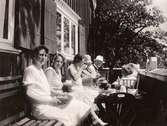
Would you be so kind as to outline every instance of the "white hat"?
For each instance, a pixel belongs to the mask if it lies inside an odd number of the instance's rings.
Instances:
[[[92,63],[91,56],[87,54],[85,55],[84,56],[84,62],[88,63]]]
[[[99,55],[95,57],[97,58],[93,59],[96,61],[96,60],[100,61],[104,63],[104,59],[103,56]]]

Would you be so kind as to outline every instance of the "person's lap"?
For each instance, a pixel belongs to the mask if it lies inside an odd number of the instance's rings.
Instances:
[[[89,87],[83,86],[81,87],[74,87],[72,92],[70,92],[70,95],[77,99],[77,100],[82,101],[88,105],[91,106],[94,101],[94,99],[98,96],[99,92],[100,91],[96,88]]]
[[[75,126],[85,114],[87,114],[88,111],[89,113],[90,108],[89,106],[82,102],[77,100],[74,97],[68,104],[67,106],[63,107],[62,108],[60,104],[59,106],[43,105],[39,106],[38,111],[37,109],[35,113],[34,111],[34,115],[36,118],[43,119],[57,119],[63,122],[65,125],[70,126]]]

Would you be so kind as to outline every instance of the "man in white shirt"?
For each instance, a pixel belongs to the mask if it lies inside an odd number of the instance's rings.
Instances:
[[[104,59],[103,56],[99,55],[94,59],[94,64],[93,65],[96,72],[96,78],[99,78],[101,76],[99,71],[99,67],[100,69],[104,63]]]

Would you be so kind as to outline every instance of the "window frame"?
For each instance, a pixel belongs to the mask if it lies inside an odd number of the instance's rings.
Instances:
[[[66,58],[70,60],[72,60],[74,56],[74,55],[78,53],[78,24],[79,26],[78,22],[81,18],[67,5],[64,1],[56,0],[55,1],[57,5],[57,14],[58,12],[61,16],[61,52],[65,57]],[[65,53],[64,50],[64,18],[68,19],[69,23],[69,42],[70,54]],[[72,54],[71,50],[72,46],[72,25],[75,25],[75,49],[74,47],[75,51],[74,49],[75,54]]]
[[[9,0],[9,4],[8,17],[8,37],[7,39],[3,38],[0,38],[0,52],[15,53],[17,53],[17,54],[21,51],[14,48],[14,33],[15,17],[15,0]]]

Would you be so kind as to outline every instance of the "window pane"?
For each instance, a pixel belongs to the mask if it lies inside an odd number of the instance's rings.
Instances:
[[[20,73],[21,71],[20,58],[19,56],[14,54],[2,53],[0,51],[0,62],[1,60],[0,65],[0,77],[13,76],[19,75],[22,73]]]
[[[61,14],[57,12],[57,21],[56,19],[57,25],[57,34],[56,32],[57,36],[56,34],[57,40],[57,44],[58,48],[57,48],[60,53],[61,49]]]
[[[70,54],[69,43],[69,20],[66,18],[64,18],[64,51],[66,54]]]
[[[0,0],[0,16],[1,14],[0,19],[0,38],[6,38],[7,40],[8,36],[8,18],[9,4],[9,0]]]
[[[71,32],[71,45],[72,43],[71,47],[71,51],[74,56],[75,52],[75,32],[76,34],[75,29],[75,25],[72,24],[71,27],[72,25]]]

